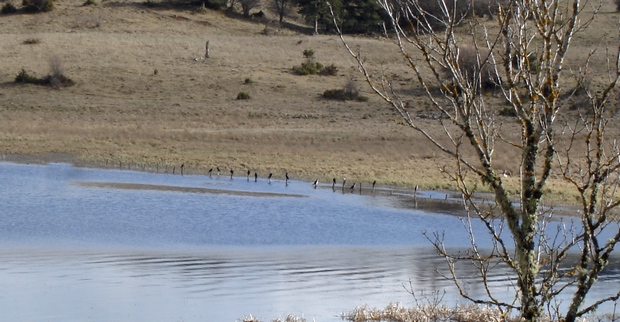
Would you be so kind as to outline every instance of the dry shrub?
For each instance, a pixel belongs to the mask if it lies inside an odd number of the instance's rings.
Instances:
[[[323,97],[327,99],[347,101],[347,100],[362,101],[368,101],[368,97],[361,95],[359,90],[357,86],[353,81],[349,80],[345,85],[344,88],[340,89],[327,90],[323,93]]]
[[[32,45],[41,43],[41,39],[37,38],[28,38],[22,42],[24,43],[22,44]]]
[[[283,319],[279,318],[271,321],[273,322],[306,322],[306,319],[302,317],[298,317],[294,315],[290,314]],[[260,320],[250,314],[249,316],[244,316],[242,320],[242,322],[260,322]]]
[[[20,73],[16,76],[15,81],[17,83],[44,85],[48,85],[54,88],[58,88],[70,86],[74,85],[76,83],[74,81],[64,75],[64,68],[61,59],[57,56],[52,56],[49,60],[50,72],[47,77],[39,78],[28,73],[25,69],[21,69]]]
[[[260,322],[260,320],[259,319],[255,317],[250,314],[249,316],[244,316],[242,320],[242,322]]]
[[[72,85],[75,83],[64,75],[64,67],[61,59],[57,56],[51,56],[48,61],[50,69],[50,73],[48,77],[49,79],[49,84],[54,88],[59,88]]]
[[[281,320],[283,319],[278,318],[272,321],[273,322],[306,322],[306,319],[302,317],[298,317],[290,314],[288,315],[287,315],[285,319]]]
[[[366,306],[358,307],[351,312],[342,315],[342,319],[354,322],[383,321],[398,322],[423,321],[444,321],[467,322],[490,321],[511,321],[511,319],[503,316],[501,312],[485,306],[468,305],[451,308],[443,305],[420,305],[413,308],[405,308],[399,303],[390,303],[384,309],[370,308]]]

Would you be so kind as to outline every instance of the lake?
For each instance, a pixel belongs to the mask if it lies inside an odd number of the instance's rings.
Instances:
[[[383,307],[391,302],[414,305],[411,289],[418,295],[432,296],[433,292],[446,292],[444,299],[449,306],[460,301],[453,287],[438,272],[445,272],[445,262],[436,256],[423,232],[445,232],[446,245],[457,251],[468,244],[468,236],[461,219],[456,216],[405,208],[403,200],[412,197],[406,192],[387,189],[351,193],[349,189],[332,191],[330,183],[315,189],[310,183],[292,180],[286,185],[283,179],[268,180],[263,176],[256,182],[245,177],[157,174],[135,171],[80,168],[67,164],[32,165],[0,162],[0,288],[0,309],[3,319],[10,321],[236,321],[251,314],[266,322],[290,314],[317,321],[340,321],[340,314],[361,305]],[[612,266],[601,279],[605,287],[598,288],[593,295],[603,296],[620,288],[618,260],[614,258]],[[512,282],[506,271],[498,269],[492,277],[494,289],[506,294]],[[462,273],[472,294],[482,294],[470,268],[464,267]],[[419,192],[416,198],[444,200],[447,196],[441,193]],[[489,247],[489,243],[480,238],[479,247]],[[473,221],[474,230],[482,230],[480,223]]]

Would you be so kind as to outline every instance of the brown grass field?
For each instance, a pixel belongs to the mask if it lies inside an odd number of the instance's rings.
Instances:
[[[223,12],[165,7],[147,8],[138,0],[121,1],[107,0],[96,6],[83,6],[81,0],[56,0],[54,12],[39,14],[0,15],[0,153],[33,155],[41,159],[47,156],[70,155],[77,164],[99,165],[120,163],[163,168],[185,164],[187,173],[203,173],[211,167],[234,168],[239,175],[249,169],[263,175],[270,172],[281,179],[286,171],[294,179],[329,181],[346,176],[348,182],[371,182],[408,187],[417,185],[425,189],[452,189],[452,185],[438,170],[438,166],[449,165],[450,161],[440,155],[419,135],[398,123],[398,116],[370,92],[338,38],[331,35],[313,36],[272,26],[269,35],[264,35],[265,23],[229,18]],[[400,90],[410,99],[414,108],[423,111],[429,104],[419,91],[412,73],[404,68],[401,58],[389,39],[364,37],[349,37],[352,46],[361,48],[370,64],[399,81]],[[611,0],[607,0],[589,30],[576,36],[568,67],[577,68],[590,48],[598,45],[600,54],[592,60],[593,75],[605,75],[604,47],[617,41],[618,14]],[[49,73],[49,59],[61,60],[65,74],[76,82],[75,86],[58,89],[35,85],[14,84],[14,79],[22,68],[40,77]],[[291,73],[291,67],[301,64],[305,48],[314,50],[317,61],[338,66],[338,76],[298,76]],[[369,100],[365,102],[326,101],[320,96],[325,90],[342,88],[349,81],[354,81]],[[516,174],[518,166],[511,163],[518,151],[499,146],[496,158],[499,164]],[[564,183],[556,178],[549,187],[565,200],[571,198]],[[423,120],[440,136],[442,129],[435,121]],[[210,59],[201,59],[207,39],[210,43]],[[241,90],[252,97],[248,100],[235,100]],[[515,133],[515,125],[505,125],[504,132]],[[613,135],[619,132],[614,124]]]

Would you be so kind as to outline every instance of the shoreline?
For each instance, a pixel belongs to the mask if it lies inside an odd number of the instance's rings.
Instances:
[[[374,190],[367,188],[372,185],[363,185],[361,189],[357,188],[353,192],[348,188],[341,189],[341,183],[336,185],[334,192],[350,193],[393,197],[395,207],[402,209],[427,211],[435,214],[466,217],[467,213],[463,206],[459,191],[439,190],[421,190],[417,192],[406,187],[390,185],[377,185]],[[181,175],[180,170],[173,168],[162,168],[145,165],[141,167],[136,165],[132,166],[128,164],[119,167],[101,162],[79,162],[75,156],[65,153],[50,153],[43,155],[13,154],[0,154],[0,161],[24,164],[36,164],[45,165],[51,163],[66,163],[76,167],[106,170],[121,170],[147,172],[147,173]],[[250,195],[260,197],[264,195],[258,193],[252,193],[203,188],[184,188],[164,186],[149,187],[149,185],[126,185],[118,183],[92,183],[84,186],[96,186],[120,189],[149,189],[196,193],[228,193],[240,195]],[[578,217],[578,208],[573,206],[559,205],[553,206],[555,217]],[[208,175],[208,171],[188,171],[194,169],[185,169],[184,175]],[[478,200],[493,198],[489,193],[479,193]],[[320,184],[320,189],[329,189],[331,185]],[[294,179],[311,185],[312,181],[301,179]],[[223,171],[222,176],[228,176]],[[281,180],[281,178],[274,178],[274,180]],[[243,176],[234,176],[240,178]],[[297,195],[292,197],[301,197]]]
[[[420,210],[438,214],[462,217],[467,215],[462,206],[462,201],[458,199],[458,191],[437,191],[431,190],[415,192],[405,187],[386,185],[377,185],[375,189],[371,189],[372,185],[362,185],[361,190],[357,184],[355,190],[348,188],[341,188],[341,182],[332,190],[336,193],[349,193],[392,197],[395,201],[393,205],[398,208],[412,210]],[[49,153],[45,155],[11,154],[0,154],[0,161],[21,164],[29,164],[46,165],[52,163],[66,163],[76,167],[106,170],[121,170],[147,172],[147,173],[181,175],[179,170],[174,170],[170,168],[163,168],[159,172],[157,167],[147,166],[142,167],[127,165],[119,167],[113,166],[106,166],[96,162],[79,162],[74,155],[63,153]],[[181,187],[115,183],[85,183],[77,182],[79,186],[121,189],[143,189],[164,190],[193,193],[228,193],[241,196],[248,195],[261,197],[273,195],[253,192],[233,191],[220,189],[198,188],[185,188]],[[203,171],[189,171],[185,170],[184,175],[209,175]],[[274,194],[278,196],[291,197],[304,197],[300,195]],[[320,189],[330,189],[331,185],[320,184]],[[311,181],[300,179],[294,179],[311,185]],[[240,178],[243,176],[234,176]]]

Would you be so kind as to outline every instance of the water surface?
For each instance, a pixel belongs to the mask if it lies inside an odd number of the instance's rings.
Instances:
[[[0,310],[4,319],[12,321],[111,321],[235,321],[250,313],[265,321],[292,314],[320,321],[340,321],[339,314],[365,304],[382,307],[391,302],[414,303],[410,290],[420,294],[446,290],[445,301],[449,304],[459,300],[450,283],[437,273],[445,270],[445,263],[435,255],[423,232],[445,232],[445,244],[456,250],[468,244],[468,236],[459,217],[395,207],[400,202],[393,197],[367,192],[355,194],[325,186],[316,189],[306,182],[259,179],[257,183],[242,177],[157,174],[128,171],[77,168],[67,164],[33,165],[0,163],[0,287],[5,291],[0,294]],[[620,288],[616,259],[614,265],[602,278],[606,286],[597,291],[601,296]],[[500,268],[492,277],[494,289],[505,293],[512,283],[509,275]],[[471,294],[479,294],[479,283],[466,277]],[[474,276],[470,268],[463,268],[462,276]],[[474,222],[474,230],[482,229],[479,222]],[[480,247],[490,247],[480,238]]]

